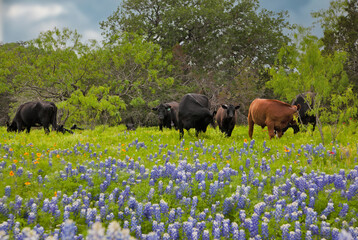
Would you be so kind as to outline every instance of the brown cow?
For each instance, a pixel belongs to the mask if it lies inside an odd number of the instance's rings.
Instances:
[[[297,124],[293,117],[297,115],[297,111],[300,109],[300,105],[290,105],[286,103],[277,100],[269,99],[255,99],[250,105],[248,116],[249,132],[249,137],[252,138],[254,124],[260,125],[263,129],[267,125],[270,139],[275,136],[275,130],[279,138],[283,135],[282,129],[290,125],[297,125]]]

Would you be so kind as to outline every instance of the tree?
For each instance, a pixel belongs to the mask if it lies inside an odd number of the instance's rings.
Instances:
[[[109,41],[113,35],[123,31],[136,33],[143,36],[145,40],[159,44],[165,52],[172,52],[179,53],[180,58],[176,58],[177,64],[183,71],[182,75],[177,75],[181,83],[190,85],[211,95],[221,90],[221,86],[234,81],[237,74],[237,69],[248,63],[261,74],[264,64],[273,64],[275,56],[282,45],[288,42],[288,37],[283,33],[283,29],[290,27],[286,20],[287,12],[274,13],[266,10],[260,10],[258,0],[245,0],[241,1],[231,0],[205,0],[201,1],[187,0],[171,1],[163,0],[125,0],[109,18],[101,23],[103,33]],[[240,89],[231,89],[232,93]]]
[[[271,80],[267,82],[267,86],[273,89],[275,93],[290,101],[298,94],[310,91],[316,93],[314,104],[312,112],[316,117],[317,123],[323,143],[324,139],[322,128],[322,122],[337,124],[353,116],[346,113],[356,114],[357,104],[356,97],[351,92],[346,72],[344,70],[344,66],[347,56],[346,52],[336,51],[331,55],[323,55],[322,50],[323,43],[315,37],[310,35],[302,29],[299,33],[295,35],[295,41],[293,45],[287,46],[280,49],[275,65],[270,68]],[[336,136],[332,134],[332,140]]]
[[[351,83],[354,85],[354,91],[358,91],[358,19],[358,2],[354,0],[337,0],[331,2],[329,9],[316,12],[312,14],[319,22],[324,30],[324,35],[322,39],[324,46],[324,53],[331,54],[335,51],[345,51],[348,53],[348,57],[345,68]]]
[[[64,116],[71,123],[81,123],[92,127],[96,124],[113,124],[121,122],[121,116],[127,114],[122,110],[134,108],[140,115],[145,115],[149,110],[148,105],[154,105],[158,100],[156,96],[164,95],[167,89],[173,84],[174,80],[170,75],[173,66],[169,63],[172,55],[163,53],[158,45],[144,41],[139,35],[123,33],[113,36],[110,43],[104,42],[102,47],[93,41],[88,44],[81,43],[81,37],[77,32],[66,29],[60,30],[56,28],[40,34],[38,38],[23,44],[13,44],[5,45],[0,48],[0,56],[4,55],[4,63],[0,67],[0,84],[6,92],[11,93],[16,100],[15,108],[23,102],[38,99],[53,101],[58,104],[60,116]],[[140,121],[139,116],[136,120]]]

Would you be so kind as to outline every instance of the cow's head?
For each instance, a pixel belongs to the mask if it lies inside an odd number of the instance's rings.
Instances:
[[[167,104],[160,104],[159,106],[152,108],[153,111],[157,111],[158,112],[158,116],[159,120],[164,120],[164,118],[168,116],[170,114],[171,110],[171,106]]]
[[[297,113],[300,109],[302,107],[300,106],[302,105],[299,104],[291,106],[296,110]]]
[[[241,107],[239,105],[235,106],[234,106],[231,104],[228,105],[224,104],[223,103],[222,108],[226,110],[227,114],[227,118],[232,119],[234,116],[235,118],[235,111]]]
[[[8,133],[9,132],[13,132],[17,131],[17,126],[16,122],[13,121],[11,124],[7,121],[6,124]]]

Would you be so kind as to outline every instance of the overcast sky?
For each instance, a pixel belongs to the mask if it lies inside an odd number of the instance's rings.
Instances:
[[[55,27],[61,28],[67,27],[72,30],[76,30],[83,36],[83,40],[92,39],[101,40],[101,30],[99,27],[99,22],[105,20],[115,11],[121,0],[0,0],[0,41],[7,43],[10,42],[24,41],[36,38],[40,32],[51,30]],[[290,15],[289,22],[299,24],[308,27],[312,25],[313,20],[309,14],[313,11],[317,11],[321,9],[328,9],[330,0],[260,0],[262,7],[273,11],[288,10]],[[320,29],[315,29],[313,33],[319,36],[323,34]]]

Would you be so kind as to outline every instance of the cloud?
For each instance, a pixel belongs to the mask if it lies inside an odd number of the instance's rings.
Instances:
[[[101,34],[98,30],[94,30],[89,29],[85,30],[83,34],[82,33],[83,39],[88,40],[95,40],[99,42],[103,40],[103,38]]]
[[[56,27],[60,29],[66,27],[72,30],[82,30],[78,33],[88,28],[91,24],[90,18],[83,13],[74,2],[67,2],[31,3],[25,2],[23,3],[15,3],[7,5],[5,10],[6,14],[4,20],[4,25],[5,26],[4,32],[5,42],[22,41],[26,41],[32,39],[37,38],[40,32],[52,30]]]
[[[51,4],[46,5],[34,4],[15,4],[10,6],[7,12],[7,17],[11,20],[15,20],[15,21],[19,19],[26,20],[34,22],[44,20],[48,18],[53,18],[67,13],[67,12],[63,5],[53,3]]]

